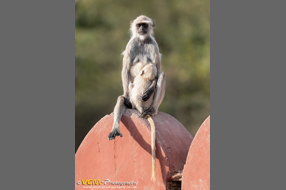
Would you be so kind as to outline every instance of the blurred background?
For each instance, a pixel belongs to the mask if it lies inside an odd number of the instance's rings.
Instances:
[[[90,129],[104,116],[112,112],[118,96],[123,94],[121,77],[122,59],[121,53],[125,50],[126,45],[130,38],[129,29],[130,21],[143,14],[155,20],[156,24],[154,31],[156,40],[162,55],[161,66],[166,75],[166,92],[165,97],[158,111],[164,112],[171,115],[181,122],[194,137],[194,135],[202,123],[210,113],[210,4],[209,0],[188,0],[172,1],[158,0],[154,1],[148,0],[142,1],[120,0],[116,1],[112,0],[78,0],[75,5],[75,125],[75,152],[81,142]],[[107,138],[108,134],[102,134]]]

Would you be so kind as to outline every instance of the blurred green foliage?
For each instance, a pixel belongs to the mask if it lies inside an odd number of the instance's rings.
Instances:
[[[118,96],[123,94],[121,78],[122,58],[121,53],[123,52],[130,37],[128,30],[129,30],[130,21],[143,14],[155,20],[156,24],[154,31],[156,40],[159,46],[162,57],[162,70],[165,72],[167,84],[165,97],[158,111],[165,112],[177,118],[188,130],[193,136],[204,120],[210,113],[210,4],[209,0],[190,0],[170,1],[160,0],[152,1],[148,0],[142,1],[120,0],[79,0],[75,6],[75,104],[76,108],[75,119],[75,124],[76,135],[75,148],[77,149],[82,140],[87,133],[100,118],[112,112]]]

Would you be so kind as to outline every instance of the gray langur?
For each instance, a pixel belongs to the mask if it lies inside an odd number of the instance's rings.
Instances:
[[[144,101],[142,101],[140,97],[144,94],[147,89],[151,86],[154,80],[156,80],[157,74],[157,69],[152,63],[145,65],[138,75],[135,77],[133,83],[129,83],[129,91],[130,101],[132,105],[132,108],[136,108],[141,114],[152,106],[154,93],[151,93],[151,94],[148,100]]]
[[[165,84],[166,86],[165,75],[161,70],[161,56],[159,52],[159,48],[157,43],[153,35],[153,29],[155,26],[155,21],[143,15],[141,15],[131,22],[130,30],[131,32],[131,37],[128,43],[124,52],[122,53],[123,55],[122,73],[121,74],[124,94],[118,97],[117,102],[114,108],[114,120],[112,129],[108,136],[109,140],[115,139],[116,136],[123,136],[120,132],[119,126],[122,115],[127,108],[132,108],[132,105],[130,101],[129,88],[129,84],[133,82],[135,77],[136,77],[145,65],[150,63],[154,65],[157,69],[157,75],[156,80],[153,81],[151,85],[140,97],[141,101],[147,101],[154,92],[152,106],[140,114],[144,117],[148,115],[154,116],[158,113],[158,109],[164,97],[165,93]]]
[[[130,30],[131,32],[131,37],[123,53],[123,64],[121,76],[124,93],[118,97],[117,102],[114,108],[114,120],[112,129],[108,136],[109,140],[115,139],[116,135],[122,137],[119,127],[120,121],[123,114],[127,108],[136,107],[130,98],[131,95],[130,90],[134,91],[135,90],[128,87],[134,82],[134,80],[147,64],[152,64],[156,69],[157,73],[150,86],[141,94],[135,91],[138,101],[145,102],[150,99],[150,101],[145,104],[151,104],[147,109],[143,109],[140,116],[147,119],[151,126],[151,139],[152,161],[152,181],[156,180],[155,155],[155,125],[153,119],[150,117],[158,114],[158,109],[163,100],[165,93],[165,85],[166,87],[165,74],[161,70],[161,56],[158,45],[153,35],[153,29],[155,26],[155,21],[143,15],[141,15],[131,22]]]
[[[153,35],[153,29],[155,26],[155,21],[143,15],[141,15],[131,22],[130,30],[131,34],[131,37],[123,53],[123,60],[121,76],[123,88],[123,95],[119,96],[113,111],[114,115],[114,119],[112,129],[108,136],[109,140],[115,139],[116,135],[122,137],[119,128],[120,121],[123,114],[127,108],[137,107],[130,100],[130,94],[132,97],[133,89],[131,95],[129,86],[131,87],[134,80],[140,73],[146,64],[152,64],[156,69],[157,73],[150,86],[142,93],[134,92],[136,94],[138,101],[145,102],[150,99],[146,104],[149,104],[146,109],[144,108],[140,114],[141,117],[145,117],[151,125],[151,139],[152,161],[152,181],[156,180],[155,149],[155,133],[156,135],[154,120],[150,117],[158,114],[158,109],[164,98],[165,94],[166,81],[164,72],[161,71],[161,56],[158,45]],[[137,88],[135,83],[135,88]]]

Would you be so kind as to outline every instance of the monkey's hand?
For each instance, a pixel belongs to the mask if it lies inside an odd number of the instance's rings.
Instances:
[[[153,80],[152,84],[150,86],[139,98],[139,100],[143,102],[148,100],[155,90],[156,82],[158,80]]]
[[[108,136],[108,140],[116,139],[114,138],[117,136],[123,137],[122,136],[122,135],[119,130],[120,129],[115,128],[117,129],[114,129],[113,132],[112,130]]]

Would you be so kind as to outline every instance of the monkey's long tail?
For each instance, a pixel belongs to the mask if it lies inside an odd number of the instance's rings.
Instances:
[[[151,116],[149,115],[147,115],[146,118],[150,124],[151,128],[151,142],[152,158],[152,173],[151,180],[154,181],[156,180],[156,164],[155,160],[156,156],[155,151],[155,138],[156,134],[155,125],[153,120]]]

